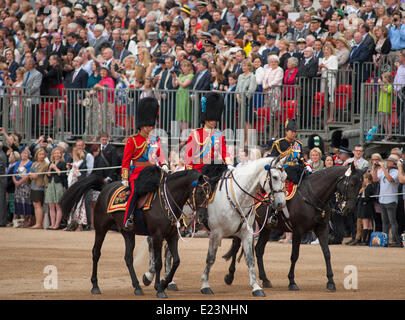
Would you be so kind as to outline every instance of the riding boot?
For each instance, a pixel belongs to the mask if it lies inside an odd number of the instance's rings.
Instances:
[[[131,199],[126,217],[125,219],[124,217],[123,230],[128,231],[133,231],[134,227],[134,213],[136,208],[138,197],[138,196],[135,191]]]

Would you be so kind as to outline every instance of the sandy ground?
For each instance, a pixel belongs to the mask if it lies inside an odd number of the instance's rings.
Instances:
[[[195,238],[188,242],[178,242],[182,262],[175,276],[175,280],[180,290],[176,292],[166,291],[170,299],[179,300],[202,299],[243,299],[281,299],[285,300],[318,299],[334,300],[347,299],[405,299],[405,250],[401,248],[384,248],[352,247],[343,245],[331,246],[332,264],[337,288],[337,292],[327,292],[326,287],[325,265],[319,245],[302,245],[299,259],[296,268],[296,281],[301,290],[296,292],[288,292],[288,275],[291,244],[269,243],[264,258],[267,273],[274,287],[265,290],[266,298],[252,298],[246,264],[243,259],[238,265],[233,286],[226,285],[223,280],[229,265],[221,257],[230,248],[231,240],[224,239],[218,251],[217,259],[210,273],[210,284],[215,296],[205,296],[200,293],[200,278],[204,268],[208,242],[207,238]],[[92,258],[91,251],[94,239],[94,231],[82,232],[73,232],[0,228],[0,299],[78,299],[82,300],[113,299],[156,299],[154,286],[144,287],[144,297],[134,296],[129,275],[124,260],[124,244],[122,236],[115,232],[109,232],[105,240],[99,265],[99,283],[102,295],[92,296],[90,279],[92,268]],[[147,269],[149,255],[141,248],[145,248],[145,237],[137,237],[135,268],[139,280]],[[356,266],[358,278],[358,290],[345,289],[345,277],[354,275],[353,270],[345,274],[345,266]],[[46,289],[48,273],[44,273],[46,266],[55,266],[57,271],[57,289]]]

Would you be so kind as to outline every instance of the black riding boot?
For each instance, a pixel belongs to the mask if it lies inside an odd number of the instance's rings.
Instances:
[[[135,211],[138,198],[137,194],[135,193],[134,193],[131,200],[130,205],[129,203],[128,213],[125,220],[123,224],[123,230],[128,231],[133,231],[134,227],[134,211]]]

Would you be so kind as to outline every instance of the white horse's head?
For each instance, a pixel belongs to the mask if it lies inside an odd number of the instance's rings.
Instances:
[[[284,166],[287,160],[287,157],[282,158],[278,157],[276,158],[268,158],[268,164],[265,165],[265,170],[268,172],[260,179],[260,183],[263,188],[269,195],[272,200],[272,204],[274,209],[280,209],[286,206],[285,182],[287,177],[287,175],[284,169]]]

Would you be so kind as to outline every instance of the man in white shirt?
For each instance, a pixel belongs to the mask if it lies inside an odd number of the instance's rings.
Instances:
[[[344,164],[345,166],[348,165],[354,161],[354,164],[356,168],[361,170],[369,167],[369,165],[368,161],[363,158],[364,153],[364,149],[363,146],[359,145],[356,145],[352,151],[354,155],[355,156],[347,160]]]
[[[379,201],[382,212],[381,214],[384,233],[389,234],[389,230],[391,226],[392,240],[391,246],[398,247],[402,247],[402,245],[398,231],[398,223],[396,217],[396,210],[398,202],[398,195],[392,195],[397,193],[399,185],[397,164],[399,160],[398,156],[392,153],[387,160],[386,164],[379,162],[375,163],[372,169],[373,182],[380,182]]]

